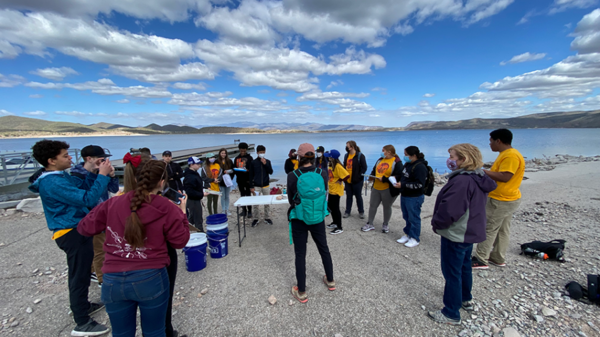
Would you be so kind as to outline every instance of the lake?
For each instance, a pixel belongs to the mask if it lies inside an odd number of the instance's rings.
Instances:
[[[312,143],[315,147],[324,146],[326,150],[336,149],[343,153],[347,140],[355,140],[365,155],[370,168],[379,156],[383,145],[393,144],[402,158],[404,148],[411,145],[418,146],[431,166],[439,172],[446,171],[447,148],[458,143],[470,143],[479,147],[486,162],[494,160],[498,154],[491,151],[489,147],[489,130],[432,130],[426,131],[315,133],[269,134],[215,134],[94,137],[45,137],[68,142],[72,148],[80,148],[92,144],[108,148],[115,158],[121,158],[132,148],[148,147],[159,158],[164,150],[177,150],[218,145],[233,144],[234,139],[266,146],[266,157],[271,160],[275,172],[272,178],[285,178],[284,163],[291,148],[297,148],[299,144],[306,142]],[[600,129],[514,129],[513,146],[527,158],[550,156],[562,154],[591,156],[600,154]],[[29,151],[31,147],[39,138],[24,138],[20,139],[0,139],[0,151]]]

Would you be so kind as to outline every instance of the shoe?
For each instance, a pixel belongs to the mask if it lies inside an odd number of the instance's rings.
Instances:
[[[260,220],[256,219],[254,220],[253,221],[251,227],[256,227],[258,225],[259,221]]]
[[[428,312],[428,316],[433,320],[438,323],[449,324],[454,325],[458,325],[462,324],[460,319],[457,320],[446,317],[440,310],[433,312]]]
[[[309,300],[305,291],[304,294],[300,294],[300,293],[297,286],[294,286],[291,291],[292,295],[300,302],[303,303],[305,303]]]
[[[343,216],[343,218],[347,218],[351,216],[350,215],[349,213],[344,213]]]
[[[99,336],[107,333],[111,330],[109,328],[103,325],[98,323],[91,318],[86,324],[81,325],[77,325],[71,332],[71,336]]]
[[[343,232],[343,230],[338,228],[334,229],[329,233],[333,235],[344,233]]]
[[[242,209],[242,210],[239,214],[240,216],[245,217],[247,215],[247,211],[246,209]]]
[[[327,287],[329,291],[333,291],[336,290],[336,286],[335,281],[328,282],[326,274],[325,276],[324,274],[323,281]]]
[[[186,334],[180,335],[177,330],[174,330],[173,333],[172,337],[189,337]]]
[[[271,219],[265,219],[265,222],[270,225],[273,225],[273,223]]]
[[[333,223],[330,224],[326,226],[328,229],[333,229],[337,228],[337,225]]]
[[[90,316],[104,309],[105,305],[102,303],[90,303],[90,307],[88,310],[88,315],[90,315]]]
[[[102,288],[102,283],[99,282],[98,285],[99,288]]]
[[[361,219],[365,219],[365,214],[363,213],[359,213],[359,218]]]
[[[98,279],[96,273],[94,272],[92,272],[90,278],[91,282],[93,282],[98,283]]]
[[[227,212],[223,212],[225,213],[229,216],[230,216],[233,214],[229,211],[225,211]]]
[[[248,211],[247,218],[253,218],[252,212],[250,211],[249,213]]]
[[[464,310],[469,312],[474,311],[474,305],[472,300],[468,301],[463,301],[461,307]]]
[[[382,227],[382,233],[389,233],[389,225],[385,224]]]
[[[472,269],[478,269],[482,270],[489,269],[489,266],[484,262],[479,259],[475,256],[472,256],[472,261],[471,266],[472,264]]]
[[[405,244],[406,247],[411,248],[415,247],[419,245],[419,242],[414,239],[415,238],[410,238]]]
[[[370,231],[375,229],[374,226],[368,223],[360,229],[364,232]]]
[[[401,244],[404,244],[408,242],[410,238],[406,235],[405,235],[400,238],[401,239],[399,239],[395,241]]]
[[[494,262],[491,258],[490,260],[489,258],[488,263],[497,267],[506,267],[506,263],[500,263]]]

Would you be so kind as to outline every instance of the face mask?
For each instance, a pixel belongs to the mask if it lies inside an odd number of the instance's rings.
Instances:
[[[350,150],[346,145],[345,150],[346,152],[350,152]]]
[[[449,158],[448,158],[446,162],[448,169],[451,169],[449,170],[453,171],[459,168],[456,161]]]
[[[321,153],[317,153],[316,155],[318,158],[322,157],[323,154]]]
[[[409,156],[404,156],[403,160],[404,160],[405,163],[409,163],[411,162],[411,158],[410,160]]]
[[[385,158],[385,153],[383,152],[381,152],[380,155],[381,158]]]
[[[210,158],[209,161],[210,163],[214,163],[216,159],[214,158]]]
[[[263,153],[259,154],[258,153],[259,158],[264,158],[265,156],[265,154]]]

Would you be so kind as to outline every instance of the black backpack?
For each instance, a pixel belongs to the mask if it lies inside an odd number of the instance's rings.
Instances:
[[[564,257],[565,240],[558,239],[547,242],[535,241],[527,243],[521,245],[521,255],[534,256],[538,256],[541,254],[545,254],[548,259],[552,259],[556,260],[560,262],[565,262]]]
[[[427,171],[427,175],[425,184],[423,188],[423,193],[427,196],[431,196],[433,192],[435,185],[435,178],[433,173],[433,169],[429,166],[424,164],[425,163],[418,163],[412,167],[411,172],[412,173],[413,173],[416,166],[420,164],[422,164],[426,166]]]
[[[565,287],[571,298],[581,301],[588,304],[592,304],[591,303],[600,305],[600,291],[598,285],[600,279],[600,275],[595,275],[587,274],[587,283],[588,287],[586,288],[582,286],[578,283],[574,281],[569,282]]]

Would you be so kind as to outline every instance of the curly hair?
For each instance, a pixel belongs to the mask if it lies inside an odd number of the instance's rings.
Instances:
[[[127,218],[124,235],[127,242],[131,245],[133,249],[139,248],[144,246],[144,242],[146,235],[146,229],[144,225],[141,221],[137,212],[144,202],[150,202],[150,194],[158,185],[162,181],[167,179],[166,162],[155,160],[150,160],[141,164],[136,176],[137,186],[135,189],[134,195],[130,203],[131,215]]]
[[[32,148],[33,156],[39,164],[46,168],[49,164],[47,160],[56,158],[61,152],[64,149],[68,150],[70,147],[68,143],[62,141],[50,140],[45,139],[39,141],[34,144]]]

